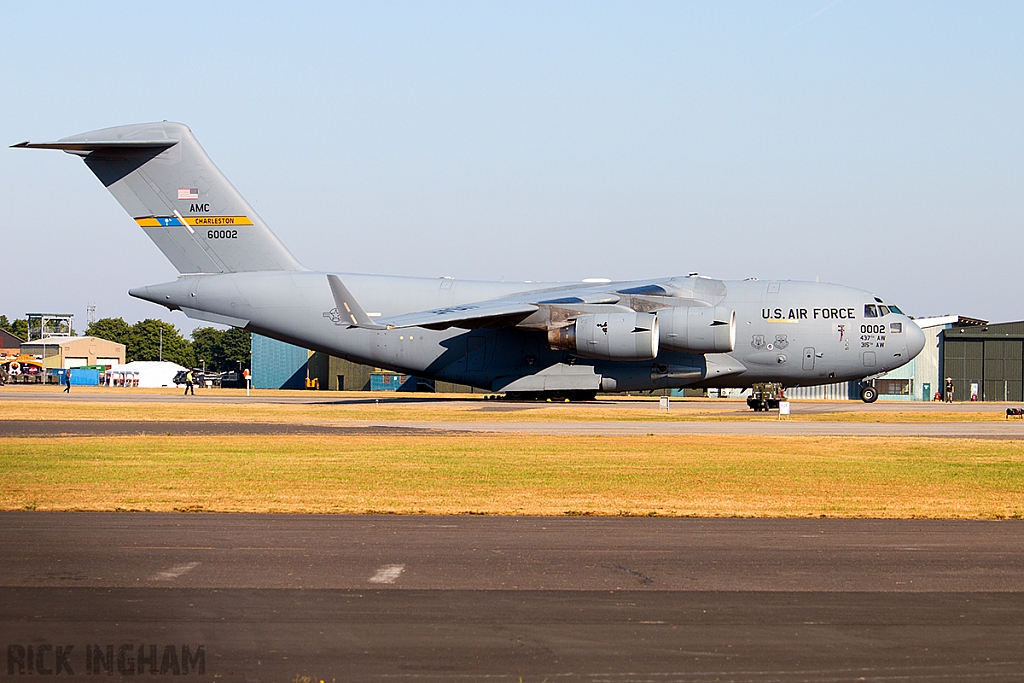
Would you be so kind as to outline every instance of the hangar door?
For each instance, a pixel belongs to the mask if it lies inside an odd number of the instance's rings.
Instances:
[[[943,351],[943,367],[944,375],[953,379],[956,400],[970,400],[970,384],[977,383],[981,388],[984,371],[984,341],[979,339],[947,339],[944,344]]]
[[[982,400],[991,401],[1014,401],[1018,402],[1022,400],[1022,386],[1024,378],[1024,369],[1021,362],[1024,357],[1024,342],[1017,340],[1007,340],[985,339],[984,344],[984,382]]]
[[[987,401],[1024,401],[1024,344],[1021,340],[983,339],[946,339],[944,346],[943,368],[944,376],[953,378],[956,400],[969,400],[971,384],[979,384],[979,399]]]

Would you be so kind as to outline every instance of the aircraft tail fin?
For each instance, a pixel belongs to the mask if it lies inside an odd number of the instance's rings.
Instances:
[[[58,149],[83,157],[87,165],[180,273],[217,273],[274,270],[299,270],[303,268],[208,157],[188,127],[178,123],[163,122],[122,126],[98,130],[47,143],[20,143],[13,147]]]

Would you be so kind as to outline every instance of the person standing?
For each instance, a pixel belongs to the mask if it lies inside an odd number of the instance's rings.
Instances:
[[[190,368],[186,373],[185,380],[185,388],[184,395],[189,395],[190,391],[193,396],[194,394],[194,383],[192,371]]]
[[[951,378],[946,378],[945,389],[945,401],[949,403],[953,402],[954,392],[955,391],[953,382]]]
[[[72,371],[69,367],[65,372],[65,387],[62,393],[70,393],[71,379]]]

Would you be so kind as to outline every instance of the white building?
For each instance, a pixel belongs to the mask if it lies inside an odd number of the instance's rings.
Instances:
[[[125,386],[149,388],[170,387],[176,386],[173,381],[174,376],[180,371],[187,369],[169,361],[134,361],[129,363],[112,366],[101,378],[101,383],[110,386]]]
[[[985,325],[987,321],[955,315],[946,315],[914,319],[925,335],[926,343],[920,354],[904,366],[869,380],[873,382],[879,394],[879,400],[931,401],[936,391],[942,392],[942,379],[940,375],[940,349],[943,331],[954,327]],[[859,399],[862,382],[844,382],[819,386],[786,388],[786,394],[789,398],[814,400]]]

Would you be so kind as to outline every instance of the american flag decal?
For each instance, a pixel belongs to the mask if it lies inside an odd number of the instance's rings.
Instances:
[[[196,188],[178,188],[177,200],[196,200],[199,198],[198,189]]]

